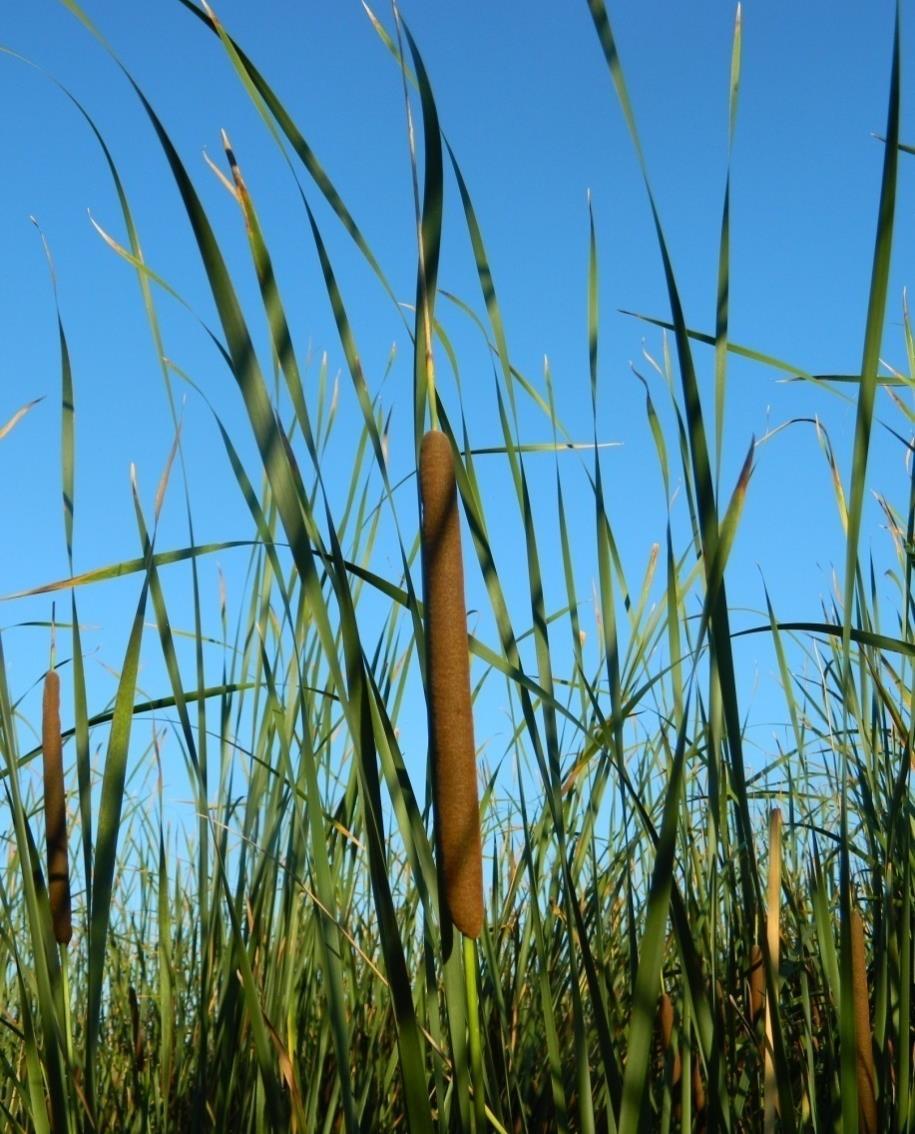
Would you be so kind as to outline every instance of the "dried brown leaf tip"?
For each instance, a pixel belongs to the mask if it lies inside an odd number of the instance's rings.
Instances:
[[[422,513],[421,527],[428,685],[429,746],[435,802],[436,838],[446,906],[454,925],[467,937],[478,938],[483,925],[483,890],[479,808],[470,683],[469,657],[457,493],[451,444],[445,434],[435,429],[424,435],[420,447],[419,478]]]
[[[59,704],[60,700],[60,682],[58,673],[52,669],[46,675],[43,694],[42,735],[45,822],[47,846],[48,890],[54,936],[58,943],[66,945],[72,938],[71,903],[67,835],[66,801],[64,784]]]

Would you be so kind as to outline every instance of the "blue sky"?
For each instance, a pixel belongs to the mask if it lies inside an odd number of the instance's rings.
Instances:
[[[663,277],[643,184],[585,2],[405,3],[401,7],[426,61],[444,129],[457,154],[481,220],[515,364],[539,385],[548,355],[564,421],[575,438],[590,439],[586,322],[588,191],[597,226],[601,278],[599,438],[620,443],[603,457],[609,508],[633,588],[638,586],[653,543],[664,540],[666,506],[634,364],[648,377],[642,349],[659,356],[661,336],[617,309],[669,315]],[[9,552],[0,560],[0,593],[7,594],[67,574],[59,496],[59,371],[53,301],[34,215],[51,245],[73,359],[77,406],[76,567],[83,570],[138,554],[127,468],[135,462],[147,508],[168,453],[173,430],[135,279],[92,229],[87,212],[120,239],[124,228],[101,152],[84,121],[48,79],[9,57],[0,57],[0,139],[5,157],[0,207],[5,270],[0,278],[0,420],[41,394],[47,397],[0,445],[7,485],[3,518]],[[751,2],[744,4],[742,86],[732,169],[731,338],[815,372],[854,372],[860,362],[883,152],[873,135],[885,128],[894,11],[893,4]],[[303,4],[225,0],[215,11],[275,87],[349,205],[402,300],[413,299],[416,256],[401,77],[356,0]],[[300,351],[328,352],[331,375],[344,363],[295,185],[214,38],[176,2],[139,5],[100,0],[85,6],[158,110],[197,183],[252,311],[258,310],[236,208],[202,159],[205,150],[221,167],[220,129],[228,130],[265,227]],[[717,1],[702,5],[608,4],[688,318],[695,328],[713,330],[718,239],[726,165],[728,79],[735,6]],[[2,41],[66,85],[97,121],[123,176],[149,264],[176,287],[205,321],[216,324],[196,250],[162,155],[139,103],[112,61],[60,2],[38,0],[5,13]],[[842,536],[827,468],[811,425],[794,425],[761,447],[729,580],[732,604],[760,609],[763,577],[783,618],[814,618],[842,562]],[[412,460],[409,344],[391,302],[304,176],[349,307],[370,387],[393,412],[390,455],[396,473]],[[750,442],[788,420],[820,415],[847,477],[855,407],[759,366],[731,365],[722,480],[729,491]],[[205,406],[189,393],[183,434],[199,541],[242,538],[251,533]],[[247,456],[253,454],[234,385],[192,317],[164,297],[158,301],[169,355],[202,385]],[[119,666],[137,591],[136,577],[84,592],[96,705],[115,689],[103,666]],[[441,302],[438,311],[459,346],[471,439],[480,446],[500,443],[491,363],[465,318]],[[884,358],[904,367],[900,309],[914,242],[915,159],[903,154]],[[440,285],[482,308],[455,184],[448,181]],[[771,658],[762,639],[739,646],[747,709],[763,722],[779,712]],[[3,639],[15,693],[24,693],[46,664],[47,632],[11,628]],[[578,458],[566,456],[585,627],[592,635],[593,520],[574,500]],[[902,506],[906,489],[902,448],[878,431],[868,483]],[[532,458],[528,471],[544,505],[541,549],[551,545],[553,459]],[[359,422],[356,405],[344,371],[335,460],[345,461]],[[177,480],[163,518],[160,549],[186,542]],[[507,578],[518,575],[521,528],[493,523]],[[866,513],[863,541],[888,566],[892,549],[876,506]],[[152,696],[166,691],[155,637],[148,635],[141,681]],[[909,4],[903,4],[903,140],[914,142],[907,77]],[[0,625],[49,616],[49,601],[4,605]],[[206,615],[217,630],[217,563],[201,563]],[[550,441],[546,420],[530,408],[521,415],[524,440]],[[505,731],[497,695],[477,727],[478,741]],[[186,574],[175,571],[169,595],[177,622],[187,608]],[[242,602],[241,560],[222,559],[231,601]],[[711,426],[712,357],[696,352]],[[491,517],[499,517],[508,482],[493,466]],[[877,411],[902,430],[901,415],[882,397]],[[476,571],[467,581],[471,604],[485,601]],[[547,602],[564,601],[558,561]],[[529,624],[522,589],[514,597],[519,628]],[[442,395],[456,408],[454,385],[442,366]],[[403,497],[400,518],[415,525],[415,504]],[[386,359],[395,340],[399,358],[382,386]],[[376,564],[397,571],[397,555],[381,551]],[[663,405],[663,387],[655,375],[652,396]]]

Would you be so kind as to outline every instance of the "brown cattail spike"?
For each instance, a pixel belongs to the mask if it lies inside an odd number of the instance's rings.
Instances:
[[[706,1095],[703,1082],[698,1052],[692,1052],[692,1101],[694,1118],[699,1128],[704,1129],[704,1123],[706,1104]]]
[[[670,997],[666,992],[661,995],[658,1008],[658,1025],[660,1044],[666,1068],[670,1060],[670,1088],[672,1093],[679,1085],[681,1076],[681,1062],[679,1050],[675,1048],[671,1052],[674,1023],[674,1007]]]
[[[48,888],[53,930],[57,943],[67,945],[72,937],[70,887],[67,841],[66,808],[62,759],[62,747],[59,710],[60,688],[59,674],[51,669],[46,675],[43,694],[42,737],[45,821],[47,845]]]
[[[758,944],[754,944],[751,951],[750,958],[749,985],[749,1016],[751,1023],[755,1026],[762,1014],[764,1008],[765,986],[765,974],[762,950]]]
[[[866,962],[864,927],[860,912],[856,908],[852,910],[851,925],[851,949],[856,1047],[856,1062],[860,1129],[863,1134],[877,1134],[877,1111],[875,1091],[875,1071],[873,1055]]]
[[[781,839],[782,817],[779,808],[772,808],[769,818],[769,860],[766,929],[769,958],[771,963],[776,998],[766,997],[766,1040],[764,1056],[764,1129],[767,1134],[773,1134],[777,1127],[779,1098],[774,1062],[774,1031],[775,1015],[778,1010],[778,994],[780,975],[780,901],[781,879]]]
[[[135,988],[131,985],[128,989],[128,998],[131,1021],[131,1028],[133,1047],[134,1069],[138,1075],[142,1071],[145,1063],[145,1042],[141,1022],[138,997]]]
[[[420,450],[419,478],[422,507],[422,540],[428,684],[429,747],[432,766],[436,819],[436,835],[445,900],[452,922],[467,937],[478,938],[483,924],[483,892],[479,810],[470,685],[469,659],[459,521],[454,467],[450,441],[441,431],[433,430],[423,437]]]

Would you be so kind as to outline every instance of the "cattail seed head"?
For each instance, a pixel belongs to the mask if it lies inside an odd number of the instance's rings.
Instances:
[[[751,951],[750,958],[749,985],[749,1017],[751,1022],[754,1026],[760,1018],[764,1009],[765,986],[765,974],[762,950],[758,944],[754,944]]]
[[[706,1106],[706,1094],[702,1076],[698,1052],[694,1052],[692,1059],[692,1097],[693,1111],[696,1121],[702,1123]]]
[[[43,693],[42,736],[45,822],[47,846],[48,889],[53,929],[56,942],[67,945],[72,937],[70,885],[67,842],[66,805],[62,759],[62,746],[59,709],[60,691],[59,674],[53,669],[46,674]]]
[[[141,1023],[138,997],[134,986],[130,985],[128,989],[128,998],[131,1023],[131,1029],[133,1045],[134,1068],[136,1073],[142,1072],[145,1062],[145,1041]]]
[[[658,1024],[662,1051],[666,1052],[669,1048],[671,1043],[674,1021],[674,1011],[672,1001],[669,995],[665,992],[660,996],[658,1011]]]
[[[860,1128],[863,1134],[875,1134],[877,1127],[877,1111],[875,1091],[875,1071],[873,1055],[866,962],[864,927],[860,911],[855,907],[851,917],[851,950],[855,1025],[858,1098]]]
[[[483,914],[482,858],[463,575],[455,474],[450,442],[443,432],[432,430],[423,437],[420,450],[419,479],[422,508],[422,545],[428,685],[429,744],[435,804],[436,836],[446,907],[454,924],[465,936],[477,938],[482,930]]]
[[[782,815],[779,808],[772,808],[769,818],[769,855],[767,917],[767,927],[769,951],[777,973],[779,951],[780,931],[781,850]]]
[[[681,1062],[679,1050],[675,1048],[671,1054],[674,1020],[674,1007],[670,997],[666,992],[661,995],[658,1008],[658,1027],[661,1050],[666,1064],[671,1058],[670,1071],[670,1086],[672,1090],[678,1087],[681,1077]]]
[[[764,1054],[764,1131],[768,1134],[776,1129],[779,1110],[778,1088],[773,1055],[774,1049],[775,1015],[778,1010],[778,993],[780,962],[780,901],[781,879],[781,839],[782,817],[779,808],[772,808],[769,818],[769,851],[766,929],[768,951],[773,973],[775,996],[767,998],[766,1024],[765,1028],[766,1038]]]

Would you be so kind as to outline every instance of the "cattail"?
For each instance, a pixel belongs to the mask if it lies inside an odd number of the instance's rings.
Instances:
[[[67,841],[66,806],[62,759],[62,747],[59,710],[60,684],[58,673],[52,669],[46,675],[43,694],[42,735],[45,822],[46,830],[48,870],[48,889],[53,929],[56,941],[61,944],[68,944],[72,936],[69,870]]]
[[[754,944],[751,951],[750,960],[749,983],[749,1016],[751,1024],[755,1025],[762,1015],[765,999],[765,974],[762,950],[758,944]]]
[[[769,824],[769,849],[768,894],[766,926],[768,950],[772,968],[774,988],[777,992],[779,977],[781,855],[781,835],[782,817],[779,808],[773,808],[770,813]],[[767,1134],[776,1129],[778,1110],[778,1090],[774,1064],[774,1020],[778,1002],[772,997],[766,997],[766,1039],[764,1063],[765,1094],[764,1101],[764,1128]]]
[[[436,814],[436,836],[446,908],[455,926],[466,936],[476,939],[482,930],[483,914],[482,862],[464,588],[455,475],[450,443],[443,433],[434,429],[423,436],[420,452],[419,479],[422,508],[422,547],[427,651],[429,744]]]
[[[856,908],[852,910],[851,931],[851,951],[855,1024],[857,1081],[860,1128],[863,1134],[875,1134],[877,1127],[877,1110],[875,1094],[875,1071],[873,1057],[866,964],[864,928],[860,912]]]
[[[674,1022],[674,1007],[670,997],[666,992],[661,995],[658,1008],[658,1027],[661,1050],[666,1064],[671,1051]],[[675,1048],[672,1054],[670,1086],[672,1092],[679,1086],[681,1075],[681,1061],[679,1051]]]
[[[131,985],[128,989],[128,998],[131,1021],[134,1067],[135,1073],[139,1074],[143,1069],[145,1062],[145,1042],[141,1024],[138,998],[135,988]]]
[[[698,1052],[694,1052],[692,1059],[692,1101],[694,1118],[699,1129],[704,1129],[704,1114],[706,1106],[706,1095],[702,1077]]]

